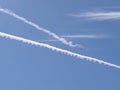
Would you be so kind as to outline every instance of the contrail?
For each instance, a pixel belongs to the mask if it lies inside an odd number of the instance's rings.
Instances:
[[[78,17],[83,18],[81,17],[86,18],[90,20],[96,20],[100,21],[107,20],[119,20],[120,18],[120,11],[99,11],[101,12],[98,11],[94,12],[87,12],[78,14],[74,14],[70,16],[76,17],[80,18]]]
[[[81,59],[87,60],[90,61],[97,62],[97,63],[106,65],[111,66],[117,68],[119,68],[120,70],[120,66],[107,62],[106,62],[102,60],[98,59],[83,55],[76,53],[66,50],[52,46],[44,43],[41,43],[27,39],[25,39],[25,38],[12,35],[1,32],[0,31],[0,36],[3,37],[15,40],[20,41],[24,43],[31,44],[37,46],[44,47],[49,49],[53,51],[60,52],[60,53],[68,55],[74,57]]]
[[[85,38],[89,39],[93,39],[96,38],[94,39],[99,38],[105,38],[107,36],[101,35],[86,35],[88,34],[84,35],[78,35],[80,34],[76,35],[63,35],[60,37],[67,38],[74,38],[85,39]]]
[[[70,15],[72,16],[80,18],[87,18],[89,20],[96,20],[100,21],[109,20],[119,20],[120,18],[120,12],[118,12],[108,11],[110,12],[106,11],[107,12],[104,11],[102,12],[87,12],[79,14],[74,15]]]
[[[44,28],[43,28],[36,24],[30,21],[25,18],[18,15],[11,11],[7,9],[4,9],[0,7],[0,12],[2,12],[11,16],[29,25],[37,29],[38,30],[42,31],[46,33],[54,38],[58,40],[64,44],[69,46],[72,47],[78,47],[78,45],[77,44],[73,44],[72,41],[69,41],[69,42],[65,39],[61,37],[60,37],[56,34]]]

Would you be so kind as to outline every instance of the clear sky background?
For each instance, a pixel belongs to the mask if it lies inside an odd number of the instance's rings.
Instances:
[[[115,68],[102,65],[102,64],[95,63],[79,59],[72,57],[59,53],[54,52],[45,48],[38,47],[26,44],[13,40],[7,39],[0,37],[0,90],[120,90],[120,69]],[[105,61],[120,65],[120,29],[119,31],[120,25],[120,19],[112,20],[100,20],[102,21],[94,20],[88,20],[84,18],[80,18],[72,16],[71,14],[81,13],[81,12],[101,11],[106,10],[104,11],[120,12],[120,0],[16,0],[18,1],[12,0],[0,0],[0,6],[11,10],[17,14],[24,17],[33,22],[61,36],[62,35],[103,35],[106,37],[98,38],[65,38],[67,39],[84,46],[84,48],[78,48],[80,47],[72,48],[65,45],[60,42],[44,42],[51,45],[85,55],[105,60]],[[46,40],[54,39],[48,35],[41,31],[38,31],[34,28],[10,16],[0,12],[0,32],[3,32],[19,36],[39,42]]]

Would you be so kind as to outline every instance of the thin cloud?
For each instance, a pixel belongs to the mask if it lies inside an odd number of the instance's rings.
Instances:
[[[0,36],[3,37],[15,40],[20,41],[24,43],[30,44],[33,45],[47,48],[53,51],[60,52],[60,53],[68,55],[74,57],[81,59],[88,60],[88,61],[97,62],[97,63],[106,65],[120,69],[120,66],[107,62],[106,62],[102,60],[98,59],[83,55],[76,53],[66,50],[56,47],[43,43],[41,43],[27,39],[23,38],[24,37],[19,37],[12,35],[6,33],[0,32]]]
[[[60,37],[62,37],[66,39],[98,39],[107,38],[111,36],[105,35],[89,35],[85,34],[87,35],[84,35],[80,34],[82,35],[79,34],[77,35],[60,35]],[[52,39],[47,39],[45,40],[41,40],[39,41],[46,42],[60,42],[58,40]]]
[[[120,11],[97,11],[93,12],[86,12],[78,14],[73,14],[70,16],[81,18],[85,18],[91,20],[100,20],[98,21],[107,20],[119,20],[120,18]]]
[[[44,31],[42,32],[46,33],[54,38],[58,40],[64,44],[69,46],[72,47],[77,47],[78,45],[77,44],[73,44],[72,41],[68,41],[65,39],[61,37],[60,37],[56,34],[42,27],[41,27],[38,25],[30,21],[25,18],[18,15],[11,11],[7,9],[0,8],[0,12],[2,12],[11,16],[29,25],[37,29],[37,30]]]
[[[105,38],[107,36],[103,35],[63,35],[60,37],[67,38],[71,38],[75,39],[73,38],[84,39],[88,39],[101,38]]]
[[[46,40],[39,40],[42,42],[60,42],[58,40],[50,39]]]

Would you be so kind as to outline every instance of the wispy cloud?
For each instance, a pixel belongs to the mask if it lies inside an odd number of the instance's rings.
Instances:
[[[48,39],[44,40],[40,40],[40,42],[60,42],[57,40],[51,39]]]
[[[77,47],[78,45],[77,44],[73,44],[73,42],[72,41],[68,41],[65,39],[50,31],[42,27],[41,27],[38,25],[30,21],[25,18],[20,16],[9,10],[8,9],[0,8],[0,12],[2,12],[11,16],[12,16],[17,19],[35,28],[38,30],[43,31],[45,33],[46,33],[54,38],[58,40],[64,44],[69,46],[72,47]]]
[[[111,37],[107,35],[89,35],[85,34],[87,35],[80,34],[82,35],[78,34],[76,35],[59,35],[62,37],[66,39],[101,39]],[[58,40],[52,39],[47,39],[45,40],[41,40],[39,41],[46,42],[60,42]]]
[[[25,39],[25,38],[12,35],[6,33],[0,32],[0,36],[3,37],[15,40],[20,41],[24,43],[31,44],[37,46],[44,47],[49,49],[53,51],[60,52],[60,53],[68,55],[74,57],[81,59],[87,60],[90,61],[97,62],[97,63],[106,65],[111,66],[117,68],[119,68],[120,70],[120,66],[107,62],[106,62],[102,60],[98,59],[83,55],[76,53],[63,49],[56,47],[43,43],[41,43],[27,39]]]
[[[60,37],[67,38],[72,38],[85,39],[91,39],[100,38],[104,38],[108,36],[102,35],[89,35],[85,34],[87,35],[84,35],[80,34],[82,35],[79,34],[77,35],[63,35]]]
[[[89,12],[90,11],[86,12],[77,14],[72,14],[71,16],[75,17],[88,19],[91,20],[102,20],[100,21],[105,20],[119,20],[120,18],[120,11],[108,11],[102,10],[104,11],[95,11],[91,12],[93,11]]]

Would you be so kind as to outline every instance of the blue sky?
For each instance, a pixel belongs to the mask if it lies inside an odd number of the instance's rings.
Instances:
[[[115,68],[106,66],[96,63],[72,57],[46,49],[46,48],[37,47],[32,45],[25,44],[17,41],[4,38],[0,37],[0,57],[1,55],[0,64],[0,89],[3,90],[63,90],[120,90],[120,69]],[[119,40],[120,38],[119,34],[120,34],[119,28],[120,18],[115,13],[115,19],[109,14],[112,19],[102,19],[107,17],[103,15],[103,13],[114,12],[119,14],[120,10],[120,1],[116,0],[91,0],[93,1],[87,0],[56,0],[21,0],[17,1],[9,0],[10,1],[5,0],[1,0],[0,5],[2,8],[6,8],[14,12],[19,15],[24,17],[33,22],[55,33],[60,36],[71,35],[93,35],[97,36],[102,35],[106,37],[98,38],[64,38],[71,41],[74,43],[80,44],[84,46],[84,48],[76,47],[70,47],[59,42],[45,42],[45,43],[64,49],[74,52],[93,57],[118,65],[120,65],[119,55],[120,51],[120,44]],[[37,30],[31,26],[24,23],[6,14],[0,12],[0,32],[4,32],[10,34],[41,42],[44,40],[55,40],[54,38],[43,32]],[[98,19],[91,19],[90,15],[87,17],[76,17],[71,15],[73,14],[80,15],[87,12],[92,12],[102,13],[102,15],[95,17]]]

